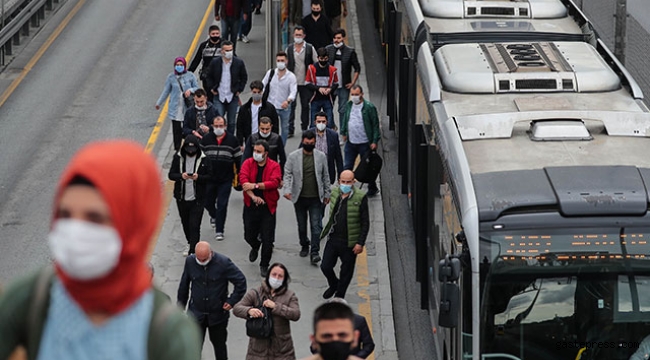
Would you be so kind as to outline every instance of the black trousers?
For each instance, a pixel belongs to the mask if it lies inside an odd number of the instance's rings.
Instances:
[[[270,210],[266,204],[258,206],[252,203],[250,207],[245,206],[243,211],[244,233],[244,237],[247,243],[254,249],[259,249],[261,245],[261,255],[260,266],[269,266],[272,254],[275,235],[276,219],[275,214],[271,214]],[[260,235],[261,241],[257,239]]]
[[[310,123],[311,123],[315,120],[310,118],[310,100],[313,95],[312,91],[308,89],[306,85],[298,85],[298,94],[297,98],[300,98],[300,110],[301,130],[303,131],[308,129]],[[298,102],[296,98],[291,104],[291,111],[289,121],[289,133],[293,135],[295,128],[295,124],[296,110]],[[333,119],[328,119],[328,123],[333,123]]]
[[[177,151],[180,149],[181,144],[183,137],[183,122],[181,121],[172,120],[172,126],[173,138],[174,150]]]
[[[228,359],[226,342],[228,333],[227,330],[228,322],[226,321],[222,323],[211,326],[208,325],[208,317],[206,316],[203,322],[199,324],[201,331],[201,346],[203,346],[204,341],[205,337],[206,329],[209,330],[209,337],[214,349],[215,357],[218,360],[226,360]]]
[[[195,247],[199,240],[200,236],[200,229],[204,207],[202,202],[196,200],[192,201],[177,200],[177,205],[184,233],[188,243],[190,245],[189,254],[193,254],[195,251]]]
[[[321,264],[321,270],[327,279],[330,288],[336,289],[335,297],[344,298],[348,287],[352,279],[357,256],[353,253],[352,248],[348,247],[347,240],[334,239],[329,238],[325,247]],[[341,269],[339,277],[337,279],[334,269],[339,258],[341,259]]]

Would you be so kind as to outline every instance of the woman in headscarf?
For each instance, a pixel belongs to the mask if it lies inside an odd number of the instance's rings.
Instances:
[[[174,150],[179,151],[182,139],[182,131],[185,111],[192,105],[192,95],[199,87],[195,74],[187,71],[186,61],[184,57],[177,57],[174,62],[174,71],[168,75],[162,92],[156,103],[155,107],[158,111],[169,96],[168,110],[167,115],[172,122]]]
[[[106,141],[87,145],[76,154],[62,175],[54,200],[53,216],[48,242],[55,263],[12,284],[0,297],[0,359],[6,359],[17,346],[25,346],[29,359],[126,359],[130,360],[161,359],[199,359],[201,350],[197,326],[170,303],[162,292],[154,288],[146,259],[151,240],[158,227],[162,203],[161,180],[156,162],[141,146],[129,141]]]

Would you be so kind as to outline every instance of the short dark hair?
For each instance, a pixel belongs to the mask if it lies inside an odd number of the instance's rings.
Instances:
[[[232,41],[228,40],[223,40],[225,41],[222,41],[221,45],[222,47],[227,46],[234,46]]]
[[[357,90],[358,88],[363,95],[363,89],[360,85],[356,84],[354,85],[349,89],[352,90]]]
[[[346,32],[345,29],[339,28],[334,31],[333,36],[340,35],[338,34],[342,35],[345,39],[346,36]]]
[[[305,28],[303,26],[299,25],[298,25],[294,27],[294,32],[297,31],[303,31],[304,34],[305,32]]]
[[[207,94],[205,90],[201,88],[199,88],[194,92],[194,96],[197,97],[202,97],[207,96]]]
[[[265,150],[265,152],[268,152],[269,150],[269,145],[267,141],[262,139],[260,139],[255,142],[254,147],[257,146],[263,146]]]
[[[281,57],[288,58],[288,57],[287,53],[283,51],[280,51],[276,53],[276,57]]]
[[[267,274],[265,278],[265,282],[269,287],[270,289],[269,279],[272,268],[279,267],[284,270],[284,277],[283,282],[280,288],[276,289],[276,293],[280,291],[282,289],[286,289],[291,280],[289,273],[287,269],[284,264],[277,262],[269,266]]]
[[[219,119],[224,121],[224,124],[226,124],[226,121],[224,117],[219,115],[215,117],[214,117],[212,121],[212,123],[213,125],[215,121]]]
[[[317,56],[320,57],[328,57],[328,55],[327,51],[324,47],[320,47],[322,48],[317,49]]]
[[[217,25],[211,25],[209,28],[209,32],[215,31],[216,30],[220,31],[220,27]]]
[[[272,122],[270,118],[266,116],[263,116],[259,118],[258,123],[260,124],[264,123],[265,124],[271,124],[272,126]]]
[[[321,0],[312,0],[311,3],[311,5],[320,5],[322,7],[323,5]]]
[[[321,305],[314,311],[313,324],[313,330],[315,336],[318,322],[322,320],[332,320],[345,319],[349,320],[354,328],[354,313],[351,308],[347,305],[342,303],[333,302],[329,302]]]
[[[304,139],[311,140],[316,138],[316,137],[314,132],[310,130],[306,130],[302,132],[302,140],[306,140]]]
[[[253,80],[255,81],[251,81],[250,86],[249,84],[251,91],[252,89],[256,89],[263,90],[264,89],[264,85],[262,81],[260,80]]]
[[[314,121],[317,117],[325,117],[326,120],[329,120],[327,116],[327,113],[323,111],[320,111],[316,113],[314,117]]]

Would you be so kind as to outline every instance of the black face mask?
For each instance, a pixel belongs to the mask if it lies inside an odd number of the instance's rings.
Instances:
[[[319,64],[322,66],[320,67],[324,67],[329,64],[328,60],[319,60]]]
[[[319,353],[324,360],[346,360],[350,356],[352,349],[351,350],[352,342],[332,341],[333,342],[318,343],[320,349]]]
[[[316,17],[319,16],[321,12],[319,11],[312,11],[312,15]]]
[[[195,147],[186,147],[185,149],[185,153],[190,156],[192,156],[196,154],[198,149]]]
[[[220,37],[219,36],[213,37],[211,35],[210,40],[210,41],[214,43],[218,43],[220,41]]]
[[[303,149],[308,152],[312,152],[314,150],[315,146],[315,144],[303,144]]]

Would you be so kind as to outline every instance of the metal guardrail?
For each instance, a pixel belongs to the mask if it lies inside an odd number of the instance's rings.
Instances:
[[[2,13],[0,16],[1,23],[0,34],[0,64],[5,66],[5,56],[11,56],[13,52],[13,46],[20,45],[21,36],[29,36],[31,27],[40,27],[41,20],[45,20],[45,10],[53,10],[53,5],[67,0],[20,0],[12,2],[5,8],[6,0],[1,0],[1,5]]]

